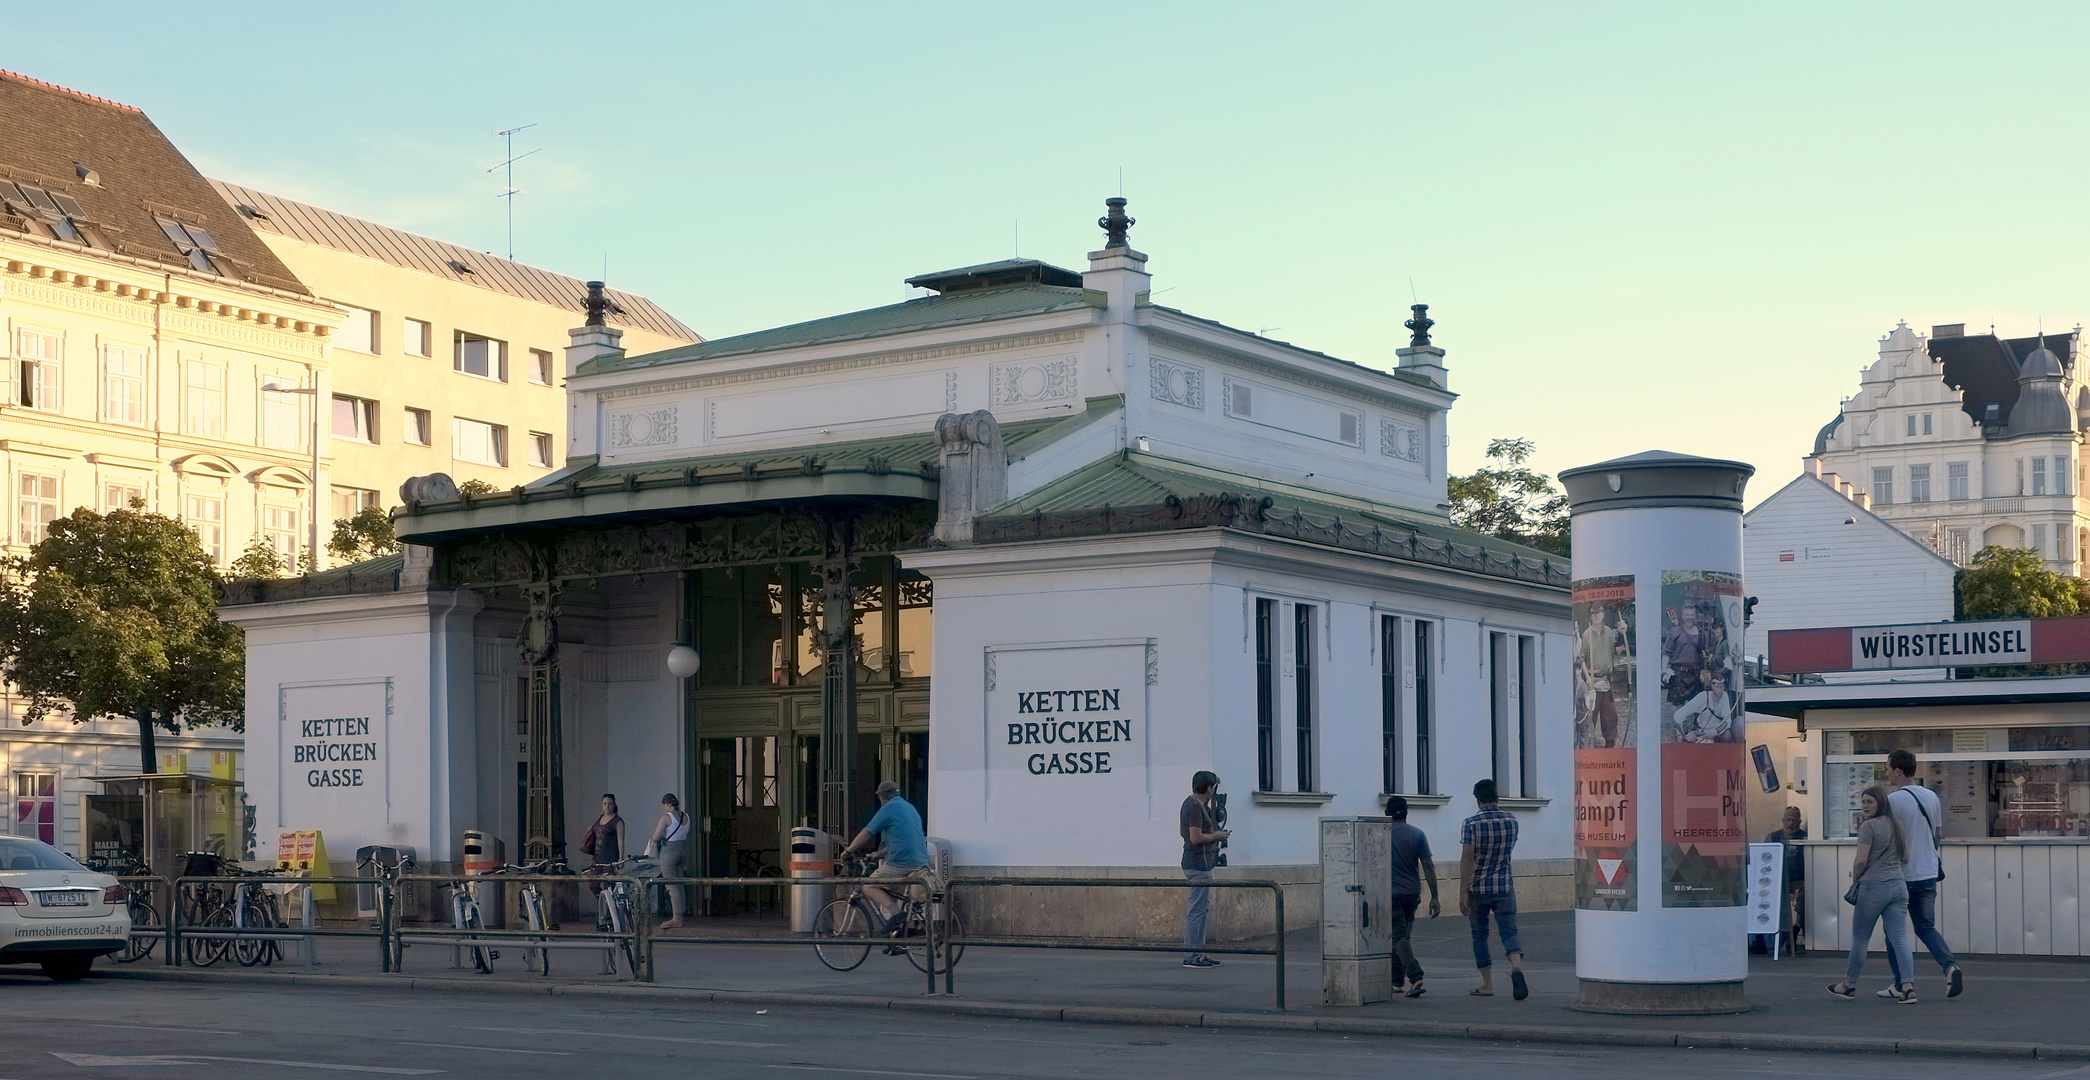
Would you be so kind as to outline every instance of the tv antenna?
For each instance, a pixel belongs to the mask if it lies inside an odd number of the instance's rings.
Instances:
[[[514,198],[519,192],[513,181],[513,166],[518,161],[539,152],[542,148],[532,149],[519,155],[513,152],[513,137],[516,133],[537,126],[535,123],[495,132],[495,137],[504,139],[508,156],[505,161],[487,169],[489,173],[505,169],[505,190],[496,197],[506,200],[507,212],[508,259],[513,260],[515,256],[514,241]]]

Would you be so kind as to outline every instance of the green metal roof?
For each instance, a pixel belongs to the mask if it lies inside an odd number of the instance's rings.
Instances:
[[[906,301],[901,303],[634,356],[604,355],[582,364],[577,373],[583,375],[648,368],[772,350],[906,333],[951,326],[1098,307],[1105,303],[1101,293],[1081,289],[1034,284],[1023,284],[1003,287],[967,290]]]
[[[1074,536],[1206,527],[1232,527],[1348,549],[1564,587],[1569,579],[1569,562],[1549,553],[1423,518],[1401,508],[1283,485],[1128,451],[1099,461],[986,513],[976,521],[976,542],[987,543],[1066,538]]]

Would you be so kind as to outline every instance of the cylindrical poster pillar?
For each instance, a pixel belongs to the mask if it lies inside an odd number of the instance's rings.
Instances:
[[[1575,731],[1577,1009],[1631,1014],[1691,1014],[1745,1011],[1747,855],[1743,682],[1742,502],[1749,464],[1650,451],[1561,473],[1572,511]]]

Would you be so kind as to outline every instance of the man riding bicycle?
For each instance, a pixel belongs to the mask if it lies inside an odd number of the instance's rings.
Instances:
[[[876,792],[882,806],[843,851],[844,857],[872,846],[874,837],[880,838],[883,848],[879,867],[870,876],[872,881],[906,881],[916,878],[929,864],[925,832],[920,812],[904,799],[896,782],[887,780],[880,783]],[[907,885],[897,887],[865,886],[862,894],[878,912],[881,922],[878,933],[884,933],[900,910]]]

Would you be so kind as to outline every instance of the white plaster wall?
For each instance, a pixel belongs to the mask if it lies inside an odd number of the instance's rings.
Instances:
[[[1361,558],[1343,575],[1317,574],[1232,550],[1217,533],[1102,538],[1062,545],[922,553],[909,560],[937,581],[936,677],[932,690],[931,756],[938,787],[929,828],[953,841],[961,864],[1023,866],[1173,866],[1182,851],[1175,816],[1195,770],[1213,768],[1230,795],[1231,867],[1301,865],[1317,860],[1319,817],[1380,814],[1381,715],[1376,616],[1381,611],[1436,619],[1441,625],[1436,768],[1449,805],[1411,811],[1443,859],[1456,859],[1459,821],[1472,812],[1471,782],[1489,773],[1488,678],[1480,651],[1488,629],[1530,632],[1539,637],[1539,798],[1550,801],[1521,812],[1520,859],[1559,859],[1570,854],[1572,767],[1564,603],[1527,597],[1518,612],[1445,595],[1458,587],[1440,578],[1421,587],[1372,572]],[[1135,820],[1086,820],[1079,805],[1054,805],[1047,777],[1036,783],[1038,808],[1006,821],[986,799],[983,648],[1018,642],[1145,638],[1157,643],[1149,764],[1143,775],[1125,778],[1145,795],[1146,813]],[[1321,789],[1333,797],[1318,805],[1257,804],[1256,701],[1251,600],[1257,596],[1316,604],[1322,618],[1318,734]],[[1288,711],[1282,775],[1294,775]]]

